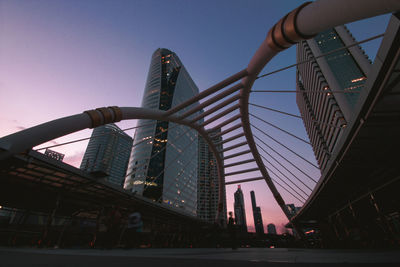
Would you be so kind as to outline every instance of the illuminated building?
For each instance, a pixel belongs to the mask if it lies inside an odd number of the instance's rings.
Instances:
[[[196,215],[197,205],[198,150],[198,135],[196,130],[167,121],[139,120],[137,125],[141,127],[137,129],[134,138],[134,146],[132,150],[126,178],[124,188],[158,202],[163,202],[192,215]],[[167,110],[198,94],[199,90],[176,54],[166,49],[158,49],[153,53],[142,102],[142,107],[152,109]],[[181,114],[199,103],[195,103],[177,112]],[[195,113],[189,117],[196,116],[200,113]]]
[[[371,67],[371,63],[361,48],[357,46],[337,51],[322,57],[318,57],[328,52],[347,46],[356,42],[345,26],[339,26],[332,29],[319,33],[315,38],[300,42],[297,46],[297,62],[302,64],[297,65],[297,104],[321,171],[324,171],[328,161],[336,151],[344,128],[350,122],[355,119],[353,110],[359,98],[359,93],[363,88]]]
[[[215,222],[218,207],[219,187],[223,186],[225,190],[225,186],[220,184],[218,177],[216,159],[205,140],[199,135],[199,169],[197,193],[197,215],[198,217],[211,223]],[[226,215],[227,214],[226,207],[226,195],[224,189],[223,202],[223,213],[221,225],[225,225],[227,220]],[[213,138],[214,143],[222,143],[222,136],[217,136]],[[219,129],[211,133],[216,135],[222,131]],[[216,146],[218,150],[222,150],[222,144]]]
[[[247,226],[245,209],[243,193],[239,184],[237,190],[234,194],[234,208],[235,218],[236,224],[241,231],[247,232]]]
[[[257,207],[256,202],[254,190],[250,192],[251,196],[252,206],[254,222],[256,233],[260,235],[260,234],[264,234],[264,228],[263,224],[261,211],[260,207]]]
[[[95,128],[94,128],[83,158],[81,164],[80,169],[100,177],[104,177],[107,181],[115,185],[122,187],[125,179],[125,175],[129,159],[130,151],[132,144],[132,138],[122,131],[119,127],[114,124],[108,124]]]

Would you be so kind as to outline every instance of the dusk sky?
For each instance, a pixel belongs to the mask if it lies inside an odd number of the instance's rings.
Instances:
[[[155,0],[109,1],[94,0],[76,1],[46,0],[24,1],[0,0],[0,137],[51,120],[104,106],[140,106],[152,53],[158,48],[168,48],[177,54],[201,91],[246,67],[250,59],[265,37],[268,31],[279,19],[305,1],[229,0],[207,1],[182,0],[168,1]],[[257,202],[262,211],[264,224],[275,223],[279,229],[287,220],[271,195],[264,181],[242,184],[245,199],[248,225],[253,229],[253,221],[249,191],[255,190]],[[293,113],[299,114],[293,93],[253,93],[249,102]],[[253,90],[295,90],[295,68],[256,81]],[[350,24],[349,29],[358,41],[383,33],[390,16],[381,16],[375,18]],[[252,108],[251,112],[303,138],[308,138],[301,120]],[[315,162],[312,149],[307,145],[266,127],[257,120],[251,121],[287,144],[308,159]],[[87,142],[81,142],[71,145],[58,147],[53,149],[66,154],[65,162],[79,167]],[[262,73],[281,68],[296,62],[294,46],[275,57]],[[291,155],[286,155],[316,179],[319,180],[319,171]],[[361,46],[373,61],[381,40],[377,39]],[[52,144],[90,136],[92,130],[86,130],[53,141]],[[233,210],[233,194],[237,186],[231,184],[227,189],[228,212]],[[287,203],[301,204],[278,187]],[[123,129],[134,126],[137,121],[128,121],[117,124]],[[227,179],[247,178],[243,175]],[[303,178],[308,185],[314,185]],[[134,131],[127,131],[132,136]],[[256,131],[257,136],[263,136]]]

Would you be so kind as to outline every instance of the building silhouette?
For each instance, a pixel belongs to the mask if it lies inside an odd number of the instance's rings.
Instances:
[[[256,200],[254,191],[250,191],[252,206],[254,222],[256,233],[260,235],[263,234],[264,234],[264,228],[262,218],[261,209],[256,204]]]
[[[132,145],[132,138],[124,132],[117,126],[114,124],[109,124],[94,128],[83,158],[80,167],[80,169],[93,174],[99,177],[103,177],[109,182],[115,185],[122,187],[125,179],[125,175],[129,159],[130,152]]]
[[[217,215],[219,195],[219,189],[221,185],[225,188],[224,184],[220,184],[215,156],[212,152],[207,143],[200,135],[199,137],[199,164],[198,168],[199,174],[197,189],[197,215],[198,217],[211,223],[214,223]],[[223,202],[223,208],[222,217],[220,223],[222,225],[226,225],[227,221],[226,197],[226,193],[224,189]],[[216,146],[218,150],[222,150],[222,137],[220,135],[213,138],[213,143],[221,143],[221,144]],[[210,133],[216,135],[222,131],[218,129]],[[220,157],[223,157],[222,152]]]
[[[277,234],[275,225],[271,223],[272,224],[268,224],[267,227],[268,234]]]
[[[64,158],[65,154],[60,153],[47,148],[44,153],[44,154],[50,158],[54,159],[55,160],[60,161],[62,162]]]
[[[328,161],[336,151],[344,128],[354,119],[354,109],[371,67],[371,63],[361,48],[356,46],[331,53],[329,55],[317,58],[318,56],[336,49],[342,48],[356,42],[345,26],[339,26],[320,33],[315,38],[300,42],[297,46],[297,62],[310,61],[297,66],[297,88],[296,101],[321,171],[323,173]]]
[[[235,218],[236,224],[241,231],[246,232],[247,232],[247,226],[245,209],[243,193],[239,184],[237,190],[234,194],[234,208]]]
[[[134,137],[134,145],[131,154],[124,187],[138,194],[158,202],[162,202],[177,208],[185,212],[196,216],[197,206],[198,154],[198,135],[196,131],[185,126],[165,121],[139,120],[137,130]],[[153,53],[142,102],[142,107],[152,109],[167,110],[198,94],[199,90],[176,54],[168,49],[160,48]],[[198,104],[197,102],[181,110],[178,114],[181,114]],[[202,111],[192,114],[189,118],[196,116]]]
[[[286,204],[286,206],[288,209],[290,216],[290,218],[296,215],[297,213],[301,208],[302,207],[298,207],[293,204]]]

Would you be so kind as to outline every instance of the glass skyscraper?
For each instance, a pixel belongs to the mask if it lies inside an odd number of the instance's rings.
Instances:
[[[93,131],[81,163],[80,169],[98,175],[96,176],[104,177],[111,183],[118,186],[123,186],[131,149],[132,145],[132,138],[124,132],[117,126],[114,124],[108,124],[95,128]]]
[[[199,165],[198,169],[199,173],[198,177],[197,208],[197,215],[198,217],[211,223],[214,223],[216,218],[218,208],[219,192],[220,186],[223,186],[225,190],[225,185],[220,183],[218,175],[216,159],[206,141],[199,135]],[[222,130],[218,129],[209,134],[216,136],[212,139],[218,150],[223,150],[222,141],[222,137],[218,135]],[[226,194],[224,189],[223,202],[222,222],[220,220],[221,225],[225,225],[227,220],[226,215],[227,212],[226,207]],[[222,152],[220,157],[223,157]]]
[[[197,203],[198,157],[198,134],[195,130],[171,122],[147,120],[139,120],[137,125],[141,127],[135,133],[133,147],[127,172],[124,188],[158,202],[163,202],[191,214],[196,215]],[[152,109],[167,110],[198,94],[199,90],[176,54],[170,50],[161,48],[156,50],[153,54],[142,101],[142,107]],[[182,114],[199,103],[195,103],[177,113]],[[189,117],[196,116],[200,113],[195,113]]]
[[[307,132],[317,160],[322,172],[323,172],[341,137],[343,130],[354,118],[354,109],[359,97],[359,93],[363,88],[372,64],[359,46],[343,48],[356,42],[345,26],[339,26],[320,33],[315,38],[300,42],[297,46],[297,62],[301,64],[297,65],[297,88],[296,100]],[[320,56],[328,52],[332,52],[325,56]]]

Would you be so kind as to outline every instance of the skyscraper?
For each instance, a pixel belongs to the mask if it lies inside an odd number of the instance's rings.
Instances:
[[[221,185],[219,181],[216,162],[216,158],[203,138],[199,135],[199,167],[197,200],[197,216],[211,223],[215,222],[218,207],[219,193],[220,185],[225,188],[224,184]],[[226,195],[224,190],[223,200],[222,225],[226,225]],[[212,141],[217,144],[222,142],[222,137],[218,135],[222,130],[218,129],[210,134],[215,136]],[[216,146],[218,150],[222,150],[222,144]]]
[[[267,227],[268,234],[277,234],[275,225],[271,223],[272,224],[268,224]]]
[[[236,224],[241,231],[247,232],[247,226],[245,210],[244,199],[242,190],[240,185],[238,185],[238,189],[237,190],[234,194],[234,209]]]
[[[344,128],[354,119],[353,110],[358,100],[359,92],[362,90],[368,74],[371,68],[371,63],[361,48],[357,46],[337,51],[323,57],[318,57],[328,52],[347,46],[356,42],[345,26],[339,26],[334,28],[320,33],[315,38],[300,42],[297,46],[297,63],[308,61],[297,66],[297,89],[296,100],[307,132],[317,160],[323,173],[328,162],[337,147]]]
[[[198,135],[196,131],[187,127],[170,122],[146,120],[139,120],[137,130],[134,137],[134,143],[131,155],[124,187],[155,201],[163,202],[186,212],[196,215],[197,205],[198,149]],[[167,110],[198,94],[199,90],[176,54],[167,49],[158,49],[153,53],[142,102],[142,107],[152,109]],[[195,103],[177,113],[181,114],[199,103]],[[199,115],[194,113],[191,117]]]
[[[122,187],[125,179],[125,175],[129,159],[130,152],[132,145],[132,138],[124,132],[117,126],[114,124],[108,124],[93,129],[93,131],[81,163],[80,169],[104,177],[111,183]]]
[[[257,207],[256,204],[255,194],[254,191],[252,191],[250,192],[251,196],[252,206],[254,222],[256,233],[260,235],[263,234],[264,234],[264,230],[262,218],[260,207]]]

